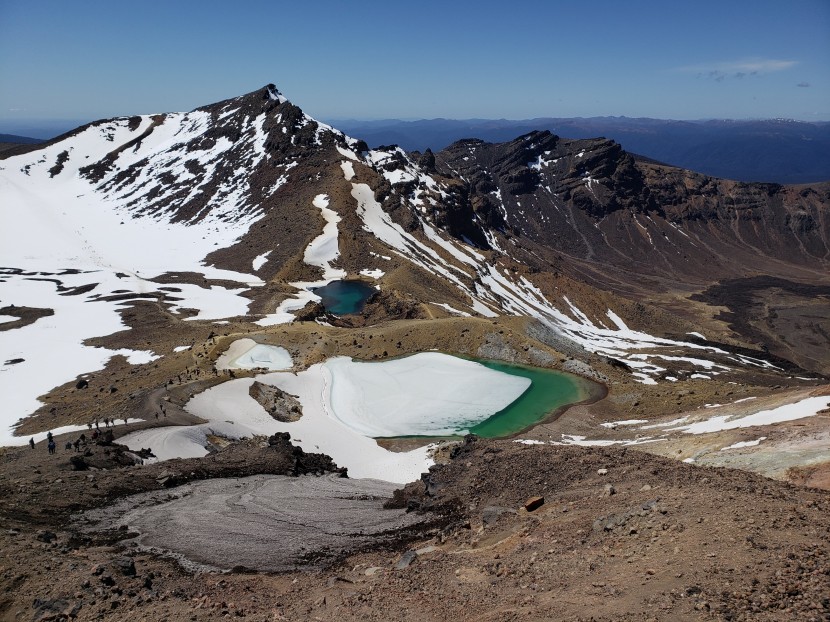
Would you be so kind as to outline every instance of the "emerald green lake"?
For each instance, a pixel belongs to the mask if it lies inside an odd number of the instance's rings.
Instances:
[[[540,422],[560,408],[586,400],[596,391],[593,384],[577,376],[542,368],[511,364],[490,360],[472,359],[491,369],[530,379],[532,384],[519,398],[504,409],[470,429],[471,433],[487,438],[496,438],[510,436],[527,429]]]
[[[321,302],[327,311],[337,315],[346,315],[360,312],[371,295],[375,293],[376,289],[364,281],[356,280],[338,280],[312,290],[315,294],[321,297]]]

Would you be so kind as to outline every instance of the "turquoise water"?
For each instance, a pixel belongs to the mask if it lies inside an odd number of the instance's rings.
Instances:
[[[481,423],[471,428],[470,432],[485,438],[496,438],[510,436],[525,430],[542,421],[560,408],[589,399],[594,389],[593,384],[577,376],[547,369],[505,363],[497,361],[473,359],[491,369],[531,379],[531,386],[516,400],[507,407]]]
[[[357,280],[338,280],[312,290],[316,294],[321,297],[323,305],[327,311],[336,315],[346,315],[360,312],[371,295],[377,291],[374,287],[363,281]]]

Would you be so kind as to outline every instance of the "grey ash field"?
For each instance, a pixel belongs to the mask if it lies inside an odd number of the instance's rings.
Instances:
[[[0,252],[0,337],[6,446],[0,455],[1,619],[339,619],[830,620],[829,502],[830,474],[830,346],[830,185],[788,186],[722,180],[636,158],[605,139],[569,140],[538,131],[498,145],[465,139],[437,153],[374,149],[310,118],[271,86],[186,113],[104,120],[40,145],[9,149],[0,154],[0,206],[5,224]],[[121,437],[142,430],[213,424],[192,398],[257,379],[250,403],[285,400],[281,412],[310,421],[312,405],[269,390],[263,370],[222,370],[216,360],[241,337],[285,349],[299,379],[337,356],[377,362],[431,350],[570,371],[596,384],[594,395],[509,440],[454,439],[435,450],[428,473],[406,485],[338,478],[349,467],[315,449],[320,441],[304,434],[252,434],[205,434],[206,455],[139,465]],[[359,315],[334,316],[308,290],[340,278],[359,278],[378,288]],[[95,419],[131,420],[79,453],[62,449]],[[401,457],[426,441],[382,440],[377,451]],[[64,427],[55,456],[47,454],[43,433]],[[545,504],[526,510],[527,499],[539,496]],[[242,421],[243,401],[228,415]]]

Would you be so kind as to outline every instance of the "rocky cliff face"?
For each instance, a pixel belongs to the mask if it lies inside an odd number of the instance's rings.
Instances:
[[[744,183],[721,180],[635,158],[611,140],[563,140],[548,132],[533,132],[508,143],[489,144],[476,140],[460,141],[436,155],[436,167],[443,175],[462,180],[458,194],[467,209],[454,208],[459,220],[500,228],[511,235],[515,245],[531,247],[549,260],[562,256],[575,263],[590,262],[593,276],[600,282],[603,271],[614,276],[606,281],[617,281],[621,270],[640,275],[697,282],[744,275],[755,270],[786,274],[792,265],[809,272],[830,269],[830,184],[802,187]]]

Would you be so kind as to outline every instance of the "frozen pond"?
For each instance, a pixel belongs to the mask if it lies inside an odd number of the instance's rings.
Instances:
[[[216,367],[221,370],[230,369],[266,369],[272,371],[290,370],[293,366],[293,361],[288,351],[282,347],[257,343],[251,339],[245,338],[234,341],[226,351],[216,360]]]
[[[377,444],[374,438],[409,436],[435,437],[459,435],[471,431],[488,436],[508,435],[530,427],[562,405],[588,396],[570,376],[560,374],[570,388],[562,391],[557,374],[545,370],[473,361],[432,351],[381,362],[359,362],[346,357],[334,357],[298,373],[276,372],[228,381],[198,394],[185,406],[188,411],[209,422],[195,426],[158,428],[133,433],[122,440],[130,447],[151,447],[160,459],[207,454],[206,441],[208,434],[236,438],[287,432],[305,451],[327,453],[338,465],[347,467],[351,477],[375,478],[402,483],[416,480],[431,463],[428,446],[405,452],[391,452]],[[299,420],[287,422],[273,418],[250,393],[254,381],[279,388],[300,402],[303,414]],[[228,351],[232,361],[240,354]]]

